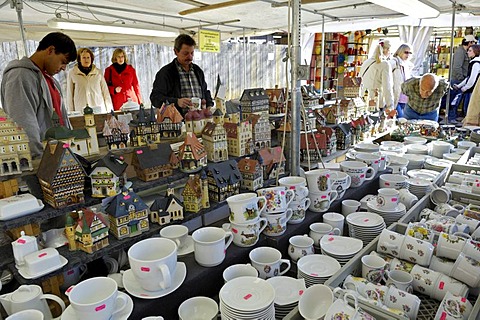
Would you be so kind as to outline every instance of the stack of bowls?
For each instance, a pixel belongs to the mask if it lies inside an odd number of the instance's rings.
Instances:
[[[427,145],[417,144],[410,144],[406,146],[407,154],[411,154],[426,155],[428,154],[429,148]]]
[[[439,159],[435,160],[430,158],[425,160],[424,167],[426,169],[435,171],[440,172],[444,170],[442,169],[449,168],[453,163],[453,162],[449,160]]]
[[[409,160],[409,164],[407,165],[407,169],[410,170],[415,169],[419,169],[423,168],[424,162],[425,160],[423,155],[417,154],[412,154],[407,152],[403,157],[408,160]]]

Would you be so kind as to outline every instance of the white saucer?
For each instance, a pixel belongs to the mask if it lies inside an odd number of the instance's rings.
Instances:
[[[173,292],[181,286],[184,281],[186,277],[187,269],[185,263],[181,262],[177,262],[176,270],[175,274],[172,279],[172,283],[170,288],[164,290],[154,291],[148,291],[142,288],[135,278],[131,269],[124,272],[123,277],[123,284],[126,290],[129,294],[138,298],[147,299],[154,299],[162,297],[167,295]]]
[[[131,313],[132,313],[134,305],[132,300],[131,297],[124,293],[119,291],[117,296],[125,296],[127,300],[127,304],[124,310],[123,311],[113,315],[110,319],[111,320],[127,320]],[[70,304],[61,315],[61,320],[79,320],[77,317],[73,308]]]
[[[188,235],[186,240],[185,243],[182,248],[177,251],[177,256],[181,256],[194,252],[194,243],[193,239],[191,235]]]
[[[376,211],[375,213],[379,211],[381,212],[392,213],[399,213],[406,210],[406,208],[404,204],[400,202],[397,206],[396,208],[390,209],[381,208],[377,206],[376,202],[369,202],[368,201],[367,206],[369,209],[377,210]]]
[[[22,265],[23,266],[18,267],[18,271],[21,276],[26,279],[35,279],[47,274],[48,274],[61,268],[66,265],[69,262],[66,258],[61,255],[59,255],[60,263],[59,265],[51,267],[51,268],[44,270],[42,272],[33,275],[29,273],[26,267],[26,264]]]

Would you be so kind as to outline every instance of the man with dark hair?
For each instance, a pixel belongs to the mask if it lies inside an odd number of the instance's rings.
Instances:
[[[39,157],[43,152],[42,142],[46,130],[53,126],[52,117],[55,112],[58,116],[61,125],[71,127],[65,107],[60,84],[53,76],[65,68],[68,63],[75,60],[77,55],[75,44],[71,38],[61,32],[55,32],[47,35],[42,39],[32,56],[11,61],[4,70],[1,86],[1,103],[6,113],[20,126],[26,131],[29,139],[30,150],[33,157]]]
[[[192,99],[194,97],[202,99],[202,105],[209,107],[213,106],[213,102],[210,91],[207,88],[204,74],[200,67],[193,63],[193,59],[196,42],[192,37],[186,34],[181,34],[175,39],[174,50],[176,57],[173,61],[160,69],[156,76],[150,98],[153,105],[159,108],[167,101],[170,103],[175,103],[175,105],[182,115],[185,115],[189,108],[193,106]]]

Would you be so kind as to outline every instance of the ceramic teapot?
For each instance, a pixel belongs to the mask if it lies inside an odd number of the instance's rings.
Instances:
[[[62,299],[52,294],[43,294],[41,287],[37,285],[21,285],[16,291],[6,294],[0,296],[0,301],[8,315],[11,315],[22,310],[35,309],[42,312],[45,320],[51,320],[53,317],[47,304],[46,299],[50,299],[53,300],[59,304],[63,312],[65,309],[65,305]],[[59,320],[60,318],[54,318]]]
[[[25,235],[25,231],[21,231],[21,237],[11,243],[14,255],[15,263],[17,268],[24,264],[24,257],[30,253],[38,251],[37,241],[36,237],[32,236]]]

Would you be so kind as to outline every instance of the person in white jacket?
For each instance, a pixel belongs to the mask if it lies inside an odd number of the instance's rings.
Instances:
[[[394,105],[397,111],[397,117],[399,118],[403,117],[403,111],[408,101],[408,97],[402,93],[401,85],[407,80],[411,77],[411,71],[413,68],[413,64],[409,60],[412,53],[411,45],[407,44],[401,44],[394,54],[390,62],[392,68],[393,84],[393,91]]]
[[[460,89],[462,93],[463,105],[463,110],[465,115],[467,114],[468,106],[470,101],[471,95],[480,76],[480,45],[474,44],[469,47],[467,51],[467,56],[471,59],[469,63],[468,69],[467,76],[462,82],[457,85],[454,85],[454,89]]]
[[[387,59],[389,58],[391,43],[387,40],[381,40],[375,49],[374,55],[366,60],[362,65],[359,74],[362,79],[363,90],[368,90],[370,100],[375,96],[375,91],[378,90],[379,94],[377,105],[380,108],[392,109],[394,107],[393,90],[393,84],[392,69],[390,64]]]
[[[108,87],[102,72],[93,64],[94,58],[93,52],[87,48],[79,48],[77,55],[77,63],[69,73],[67,81],[67,95],[68,109],[71,111],[82,111],[87,105],[95,109],[95,107],[100,107],[101,113],[107,113],[111,111],[113,107]]]

